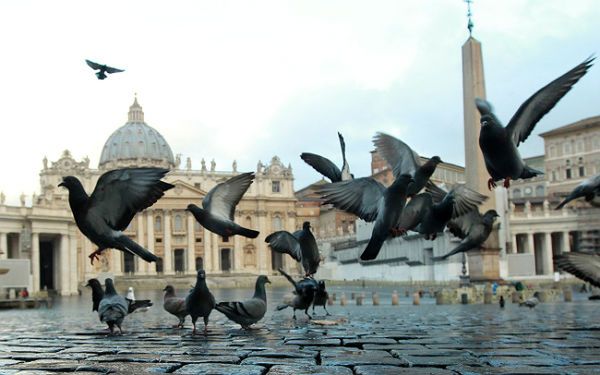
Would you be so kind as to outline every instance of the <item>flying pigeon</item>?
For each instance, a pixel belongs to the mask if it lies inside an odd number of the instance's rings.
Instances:
[[[541,118],[553,108],[558,102],[588,70],[595,58],[591,57],[539,90],[524,102],[513,116],[507,126],[504,128],[493,112],[492,105],[484,99],[476,98],[475,103],[481,115],[481,129],[479,137],[479,143],[490,178],[488,182],[488,187],[491,191],[496,185],[495,181],[504,180],[504,187],[509,188],[511,179],[527,179],[543,173],[525,165],[517,148],[521,142],[525,141]]]
[[[308,314],[308,310],[314,300],[315,294],[317,290],[317,282],[313,279],[307,277],[298,282],[294,281],[292,277],[280,268],[279,271],[294,287],[294,297],[290,302],[278,305],[276,309],[280,311],[288,307],[293,308],[293,319],[296,320],[295,310],[303,310],[310,320],[312,317]]]
[[[215,309],[227,316],[231,320],[241,325],[242,328],[246,330],[250,328],[250,326],[263,318],[267,309],[267,305],[265,284],[270,282],[267,276],[261,275],[256,280],[254,296],[250,299],[242,302],[221,302],[216,305]]]
[[[97,63],[86,59],[87,60],[85,60],[88,66],[95,70],[99,70],[99,71],[95,73],[97,77],[99,80],[103,80],[107,77],[106,73],[112,74],[113,73],[124,72],[124,70],[115,68],[102,64]]]
[[[407,197],[412,197],[424,188],[426,184],[435,171],[437,167],[442,161],[439,156],[434,156],[422,165],[419,155],[406,144],[398,139],[385,133],[378,132],[373,139],[374,144],[378,153],[382,156],[393,169],[393,174],[396,179],[403,174],[408,174],[413,177],[414,183],[409,186],[407,193]]]
[[[99,304],[102,299],[104,296],[104,291],[101,284],[100,283],[97,279],[93,278],[88,280],[86,286],[91,288],[92,290],[92,296],[93,306],[92,311],[98,311]]]
[[[186,316],[188,315],[185,304],[185,298],[176,296],[174,286],[168,285],[162,290],[166,292],[165,293],[163,302],[163,306],[164,310],[177,317],[179,321],[177,328],[183,328]]]
[[[462,239],[459,245],[454,249],[439,259],[445,259],[455,254],[478,248],[487,240],[492,230],[495,218],[499,216],[495,210],[487,210],[483,216],[479,213],[478,209],[474,209],[465,214],[450,221],[447,225],[450,231],[453,235]]]
[[[325,310],[327,316],[331,315],[327,310],[327,304],[329,296],[327,291],[326,290],[325,281],[320,279],[317,283],[317,288],[313,301],[312,309],[314,315],[315,307],[316,306],[322,306]]]
[[[286,231],[276,231],[265,238],[265,242],[267,242],[272,250],[281,253],[288,254],[297,261],[302,263],[306,276],[311,276],[316,273],[320,262],[320,257],[318,247],[315,239],[310,229],[310,222],[307,221],[303,223],[303,229],[297,231],[292,234]]]
[[[193,327],[192,335],[196,335],[196,322],[199,317],[202,317],[204,321],[204,333],[206,336],[207,330],[208,318],[215,306],[215,301],[214,297],[209,290],[206,283],[206,275],[204,270],[198,270],[196,284],[185,299],[185,303],[186,309],[192,319]]]
[[[105,281],[105,290],[103,298],[99,301],[98,312],[100,320],[108,325],[111,334],[113,334],[115,325],[119,329],[119,333],[122,334],[122,330],[121,326],[124,319],[128,312],[128,304],[125,298],[117,293],[114,287],[113,280],[108,277]]]
[[[525,306],[531,308],[529,309],[533,308],[539,304],[539,294],[536,290],[531,298],[519,303],[519,306]]]
[[[92,263],[105,249],[112,248],[131,253],[139,256],[148,262],[157,261],[156,256],[135,242],[122,232],[129,225],[135,214],[154,204],[168,190],[175,186],[160,180],[169,170],[158,168],[126,168],[109,171],[103,174],[99,179],[91,196],[87,195],[80,181],[75,176],[66,176],[58,186],[63,186],[69,190],[69,203],[77,225],[81,232],[99,248],[89,256]]]
[[[345,142],[343,136],[338,131],[338,135],[342,153],[343,163],[341,170],[332,162],[328,159],[319,155],[311,153],[302,153],[300,156],[304,161],[332,182],[346,181],[353,179],[353,175],[349,172],[349,166],[346,159],[345,150]]]
[[[198,222],[208,230],[225,238],[238,234],[250,238],[255,238],[259,235],[258,231],[251,230],[234,223],[234,214],[236,206],[253,181],[255,175],[251,172],[247,172],[233,177],[228,180],[213,187],[204,198],[202,202],[203,209],[193,204],[189,204],[186,209],[191,212]]]
[[[394,182],[387,188],[371,177],[366,177],[324,185],[319,192],[326,204],[332,204],[337,208],[356,215],[367,222],[375,222],[370,240],[360,257],[361,260],[371,260],[376,258],[384,242],[398,223],[406,202],[406,194],[410,184],[414,182],[411,176],[406,173],[396,178]]]
[[[600,256],[594,253],[572,252],[568,252],[554,257],[554,260],[557,267],[562,270],[572,274],[578,278],[587,282],[597,287],[600,287]]]
[[[136,300],[135,297],[133,287],[129,287],[126,299],[128,303],[128,313],[130,314],[134,312],[145,312],[154,304],[149,300]]]
[[[569,202],[580,197],[584,197],[585,201],[596,207],[600,207],[600,174],[599,174],[585,180],[575,187],[571,193],[555,208],[560,209]]]

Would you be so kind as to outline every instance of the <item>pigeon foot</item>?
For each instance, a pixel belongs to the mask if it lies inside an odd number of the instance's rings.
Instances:
[[[510,177],[506,177],[508,178],[505,178],[503,185],[505,188],[509,188],[510,186]]]
[[[494,180],[492,179],[494,178],[489,178],[488,181],[488,188],[490,191],[494,189],[497,186]]]
[[[91,254],[89,256],[91,263],[92,266],[94,264],[94,260],[99,260],[99,256],[102,252],[104,250],[98,249]]]

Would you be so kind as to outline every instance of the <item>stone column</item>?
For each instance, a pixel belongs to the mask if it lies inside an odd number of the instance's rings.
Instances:
[[[553,265],[553,261],[552,240],[550,231],[543,234],[544,236],[543,262],[543,269],[545,275],[552,275],[554,271]]]
[[[143,222],[143,216],[141,213],[137,213],[135,220],[137,221],[136,226],[136,242],[142,247],[146,248],[144,243]],[[135,257],[136,261],[135,274],[138,275],[147,275],[147,262],[140,257],[137,256]]]
[[[69,238],[68,234],[62,234],[60,240],[60,257],[59,255],[60,263],[60,295],[69,295],[70,292],[69,287],[70,272],[69,270],[70,266],[69,255]]]
[[[7,234],[5,233],[0,233],[0,259],[7,259],[8,257],[8,249]]]
[[[114,249],[110,249],[112,250],[104,250],[106,251],[110,251],[111,263],[112,263],[111,270],[114,276],[120,276],[122,275],[123,253],[122,251]]]
[[[569,232],[567,231],[563,232],[562,233],[562,237],[561,235],[562,241],[561,252],[569,252],[571,251],[570,246],[570,239]]]
[[[186,273],[191,275],[196,274],[195,267],[195,234],[194,227],[195,219],[191,213],[192,212],[187,212],[187,258]]]
[[[515,254],[518,253],[518,239],[517,234],[513,234],[512,237],[512,249],[511,253]]]
[[[534,235],[533,233],[527,233],[527,246],[526,253],[533,253],[535,252]]]
[[[153,211],[146,211],[146,225],[147,231],[146,235],[147,239],[146,246],[147,250],[154,254],[155,254],[155,250],[154,245],[155,245],[154,230],[154,218]],[[156,275],[156,262],[152,262],[147,265],[147,274],[152,275]]]
[[[231,237],[233,240],[233,257],[232,272],[243,272],[243,249],[246,239],[239,235]]]
[[[69,238],[69,275],[70,273],[69,282],[69,291],[72,296],[78,294],[78,280],[79,282],[78,274],[78,270],[77,243],[77,233],[73,229]]]
[[[205,228],[202,230],[204,231],[203,236],[204,241],[203,246],[203,265],[204,269],[207,273],[209,272],[213,272],[212,259],[212,233]]]
[[[94,267],[92,265],[89,256],[95,249],[93,244],[85,236],[81,236],[82,240],[82,253],[83,253],[81,258],[84,266],[84,281],[90,280],[88,279],[95,277]]]
[[[31,263],[32,283],[32,287],[31,292],[33,293],[39,291],[40,285],[40,253],[39,234],[33,231],[32,236]],[[4,240],[6,240],[6,236],[4,233]]]
[[[211,233],[211,245],[212,245],[211,249],[212,257],[211,255],[212,260],[212,264],[213,272],[218,272],[218,273],[222,272],[220,265],[219,243],[219,236],[213,233]]]
[[[257,239],[257,267],[259,274],[265,274],[270,271],[270,254],[268,254],[269,250],[265,241],[266,236],[270,233],[270,226],[267,222],[267,212],[263,210],[259,210],[257,213],[258,217],[258,225],[260,233]]]
[[[171,241],[171,210],[165,210],[164,217],[164,234],[163,239],[164,247],[163,270],[164,275],[174,275],[173,268],[172,256]]]

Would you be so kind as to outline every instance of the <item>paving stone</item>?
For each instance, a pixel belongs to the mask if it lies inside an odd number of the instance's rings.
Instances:
[[[403,356],[454,356],[459,355],[464,352],[454,349],[434,349],[424,348],[426,349],[410,350],[392,350],[391,353],[394,357],[398,357],[399,358]]]
[[[75,374],[79,375],[79,371],[92,371],[98,374],[99,372],[132,375],[143,373],[165,373],[172,372],[176,369],[181,367],[181,365],[177,363],[146,363],[124,362],[108,362],[104,363],[96,363],[90,364],[86,363],[81,365]]]
[[[55,372],[59,371],[64,372],[75,372],[80,365],[80,362],[72,361],[59,360],[49,359],[42,359],[29,362],[19,363],[15,365],[8,366],[9,369],[28,370],[34,370],[51,371]]]
[[[359,345],[362,346],[365,344],[395,344],[399,343],[395,340],[390,338],[370,338],[366,337],[368,338],[350,339],[343,339],[342,341],[344,346],[355,346]]]
[[[314,365],[308,366],[301,366],[279,365],[271,367],[267,375],[351,375],[353,374],[352,370],[346,367],[338,366],[318,366]]]
[[[262,357],[283,358],[314,358],[318,355],[318,351],[306,350],[290,350],[285,348],[280,350],[272,350],[270,349],[253,352],[250,352],[247,357],[253,357],[258,356]]]
[[[5,366],[17,364],[22,362],[22,361],[10,359],[0,359],[0,367],[4,367]]]
[[[301,358],[281,358],[269,357],[253,356],[242,360],[241,365],[258,365],[270,367],[276,365],[316,365],[316,359],[307,357]]]
[[[284,342],[287,345],[310,346],[337,346],[341,345],[341,339],[308,339],[310,340],[304,339],[291,339]]]
[[[376,344],[367,344],[363,345],[363,349],[368,350],[424,350],[428,348],[424,345],[410,344],[403,344],[401,343],[399,344],[380,345]]]
[[[542,367],[529,367],[523,366],[498,368],[490,367],[484,367],[464,366],[460,365],[447,368],[461,375],[475,375],[488,374],[493,375],[497,374],[510,375],[532,375],[536,374],[545,375],[553,375],[578,374],[576,373],[572,373],[565,367],[556,368]]]
[[[396,358],[386,351],[368,350],[370,351],[360,350],[337,350],[331,352],[325,351],[321,352],[321,364],[331,366],[351,366],[373,364],[377,364],[401,366],[407,366],[408,362],[403,359]]]
[[[261,375],[266,373],[266,368],[261,366],[247,365],[246,366],[225,364],[192,364],[181,367],[173,373],[180,374],[211,375],[229,375],[233,374],[240,375]]]
[[[402,355],[400,358],[408,364],[408,366],[415,367],[438,367],[445,368],[452,365],[459,363],[475,365],[479,365],[479,361],[475,359],[464,356],[408,356]]]
[[[365,366],[358,366],[354,367],[354,373],[357,375],[390,375],[403,374],[410,375],[408,374],[421,375],[450,375],[454,374],[453,372],[448,370],[436,368],[406,368],[394,366],[376,365],[369,365]]]
[[[563,366],[568,365],[573,363],[563,358],[544,356],[538,356],[522,357],[494,356],[496,357],[483,358],[481,359],[491,366],[495,367],[516,366]]]

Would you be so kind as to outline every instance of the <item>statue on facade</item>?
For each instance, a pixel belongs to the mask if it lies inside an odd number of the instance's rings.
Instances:
[[[5,195],[3,192],[0,192],[0,204],[4,205],[5,203],[6,196]]]
[[[192,166],[191,159],[190,157],[187,157],[186,162],[186,168],[188,171],[191,170]]]
[[[212,159],[211,162],[211,172],[214,172],[216,167],[216,163],[214,159]]]
[[[237,172],[237,162],[238,161],[234,160],[232,166],[233,172]]]
[[[181,154],[177,154],[175,160],[175,165],[174,165],[176,169],[178,169],[181,163]]]
[[[263,167],[264,167],[261,161],[259,160],[258,164],[257,165],[257,174],[262,173]]]
[[[204,159],[205,158],[202,158],[201,163],[201,171],[204,172],[207,170],[206,167],[206,163]]]
[[[48,168],[48,160],[46,156],[44,156],[43,161],[43,166],[44,170],[47,170]]]
[[[25,205],[26,200],[26,196],[23,192],[20,196],[20,202],[22,207],[26,206]]]
[[[83,159],[83,164],[85,168],[89,168],[89,166],[90,160],[88,156],[86,155]]]

